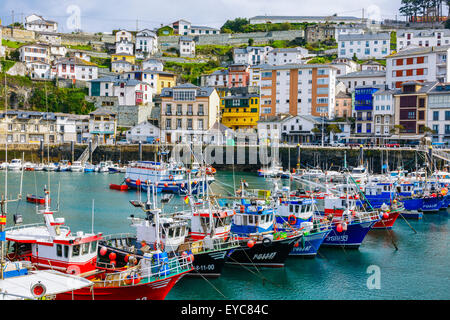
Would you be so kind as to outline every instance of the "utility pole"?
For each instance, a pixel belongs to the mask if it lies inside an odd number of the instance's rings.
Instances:
[[[322,136],[321,134],[322,138],[322,140],[321,144],[323,148],[324,146],[324,116],[322,112],[321,116],[322,114]]]

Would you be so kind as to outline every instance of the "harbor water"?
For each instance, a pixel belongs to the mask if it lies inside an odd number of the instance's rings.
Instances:
[[[441,211],[433,214],[425,214],[422,220],[407,220],[417,232],[416,234],[401,217],[397,220],[392,230],[371,230],[358,250],[338,248],[321,248],[315,259],[288,258],[285,268],[275,269],[251,268],[239,266],[226,266],[218,279],[184,278],[172,289],[166,299],[172,300],[221,299],[281,300],[286,299],[406,299],[450,299],[450,257],[448,212]],[[52,207],[55,211],[55,217],[63,217],[72,231],[99,232],[109,234],[133,232],[128,219],[129,215],[142,216],[142,211],[130,205],[129,200],[145,199],[146,195],[136,191],[122,192],[108,189],[110,183],[119,184],[123,182],[124,174],[55,172],[23,172],[23,197],[21,201],[8,204],[8,226],[13,224],[13,214],[21,213],[25,224],[43,222],[42,216],[36,213],[36,205],[25,202],[26,194],[43,195],[44,185],[50,185]],[[216,174],[216,179],[223,183],[212,183],[213,192],[225,195],[227,191],[231,192],[234,184],[237,188],[241,178],[245,179],[251,188],[269,188],[270,184],[262,178],[257,177],[256,173],[236,172],[223,171]],[[19,193],[21,172],[8,172],[8,192],[10,199]],[[175,196],[173,200],[163,208],[163,213],[185,208],[183,197]],[[0,193],[4,193],[4,170],[0,174]],[[94,222],[92,225],[92,212],[94,212]],[[397,251],[392,242],[398,246]]]

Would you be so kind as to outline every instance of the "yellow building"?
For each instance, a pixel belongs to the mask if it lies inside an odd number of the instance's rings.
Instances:
[[[134,55],[130,55],[125,53],[119,53],[117,54],[111,54],[111,62],[118,61],[126,61],[134,65],[135,63],[135,57]]]
[[[176,84],[176,75],[172,73],[163,71],[154,71],[156,78],[157,81],[156,94],[161,94],[163,88],[171,88],[175,86]]]
[[[221,98],[221,120],[222,124],[234,130],[239,129],[244,129],[255,128],[259,119],[260,97],[256,94],[249,94],[245,95],[228,95]]]

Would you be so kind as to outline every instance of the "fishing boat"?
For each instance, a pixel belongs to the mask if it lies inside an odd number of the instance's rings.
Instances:
[[[45,197],[29,194],[27,194],[26,198],[27,202],[38,204],[45,204]],[[50,198],[49,201],[50,203]]]
[[[104,173],[109,172],[109,167],[112,166],[112,162],[110,161],[102,161],[96,166],[95,167],[95,171],[97,172]]]
[[[289,178],[289,172],[287,171],[285,172],[282,167],[278,161],[273,160],[270,166],[266,167],[264,167],[258,170],[258,176],[262,177],[271,178],[280,177],[285,178]]]
[[[161,197],[161,203],[168,203],[173,199],[174,195],[172,194],[163,194]]]
[[[180,194],[187,194],[189,188],[186,168],[169,163],[165,163],[149,161],[140,161],[129,164],[127,167],[125,175],[125,183],[132,189],[141,189],[145,191],[147,186],[144,182],[148,180],[152,185],[156,183],[157,192],[164,192]],[[201,178],[200,173],[198,173],[199,176],[195,178],[189,183],[193,194],[200,192],[202,188],[214,181],[214,176],[208,175],[205,180]]]
[[[118,268],[125,266],[131,255],[139,262],[148,250],[164,248],[170,257],[190,257],[195,271],[187,276],[219,277],[224,264],[232,250],[239,246],[238,241],[229,236],[231,220],[223,210],[218,215],[213,210],[205,212],[179,212],[161,217],[161,210],[156,207],[156,187],[147,188],[147,202],[133,201],[132,204],[136,207],[142,208],[146,215],[145,219],[130,216],[131,226],[136,229],[136,235],[114,235],[106,237],[101,245],[117,255],[116,260]],[[98,256],[102,262],[108,259],[107,254]],[[150,199],[150,189],[152,189],[153,202]],[[228,212],[232,214],[232,210]]]
[[[67,160],[61,160],[58,165],[57,171],[59,172],[63,172],[70,171],[71,169],[71,165],[69,161]]]
[[[157,250],[151,252],[138,264],[125,270],[114,271],[114,263],[105,264],[97,263],[98,242],[103,239],[101,234],[78,232],[72,234],[71,230],[64,223],[64,218],[54,218],[49,206],[49,192],[45,190],[45,209],[39,212],[44,216],[45,223],[11,227],[6,229],[6,239],[9,253],[7,257],[12,261],[29,261],[40,269],[51,269],[87,278],[93,282],[93,291],[89,288],[82,288],[69,293],[61,293],[56,295],[56,300],[64,300],[68,299],[83,300],[89,299],[101,300],[106,299],[110,300],[163,299],[179,279],[192,269],[192,263],[185,257],[170,259],[164,256],[164,253]]]
[[[43,171],[44,169],[44,164],[40,163],[38,164],[36,164],[34,168],[34,171]]]

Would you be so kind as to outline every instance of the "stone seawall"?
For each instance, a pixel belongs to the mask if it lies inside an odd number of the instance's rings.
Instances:
[[[42,160],[46,162],[48,156],[53,163],[63,159],[71,161],[77,159],[88,145],[74,145],[73,158],[70,144],[46,146],[41,151],[39,145],[18,145],[8,145],[8,160],[15,158],[22,158],[22,153],[26,161],[38,162]],[[308,148],[300,150],[300,162],[302,168],[314,167],[318,166],[329,169],[343,168],[345,152],[348,166],[357,166],[359,162],[359,148],[347,149],[312,149]],[[222,161],[215,161],[212,165],[219,170],[232,170],[232,162],[226,159],[232,159],[234,149],[234,171],[255,171],[261,167],[261,160],[259,156],[259,147],[245,147],[245,153],[240,148],[237,152],[236,147],[222,147]],[[103,160],[110,160],[123,163],[140,159],[138,145],[125,145],[121,146],[99,146],[92,155],[92,160],[95,164]],[[410,170],[415,168],[415,150],[407,151],[389,151],[389,165],[392,170],[401,165]],[[297,147],[281,147],[279,153],[281,162],[284,168],[295,168],[298,161],[298,152]],[[381,151],[368,149],[364,151],[364,161],[375,172],[379,172],[381,167]],[[152,161],[156,160],[155,155],[159,152],[157,146],[144,144],[142,148],[142,160]],[[0,163],[5,160],[5,146],[0,144]],[[424,157],[417,156],[419,166],[424,164]],[[436,164],[440,168],[444,163],[438,159]],[[210,152],[212,157],[216,156],[219,160],[218,153]],[[178,151],[178,155],[182,156],[182,152]],[[383,155],[386,161],[386,151]],[[184,159],[190,159],[186,155]]]

